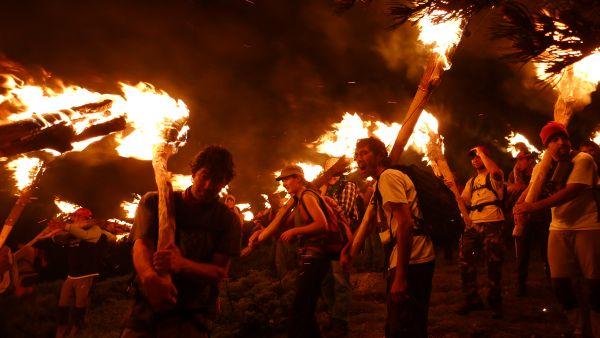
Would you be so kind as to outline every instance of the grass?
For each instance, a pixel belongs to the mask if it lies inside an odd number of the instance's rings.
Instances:
[[[501,320],[492,320],[490,311],[479,311],[463,317],[454,313],[462,302],[458,264],[438,259],[434,277],[434,285],[431,302],[429,331],[431,337],[558,337],[567,330],[566,322],[554,300],[539,261],[532,261],[529,284],[530,296],[518,299],[515,295],[515,267],[512,259],[507,261],[504,268],[503,287],[505,318]],[[293,281],[288,278],[281,281],[273,276],[269,270],[245,270],[238,266],[236,270],[238,276],[245,276],[236,281],[230,281],[221,294],[222,313],[213,336],[219,337],[248,336],[284,336],[288,303],[292,297]],[[20,299],[13,296],[5,296],[0,299],[0,337],[53,337],[55,328],[55,317],[60,281],[39,285],[34,294]],[[131,298],[127,291],[128,277],[122,276],[99,281],[95,287],[82,336],[87,337],[118,337],[125,317],[131,303]],[[382,337],[385,317],[385,286],[382,274],[373,272],[353,273],[352,280],[354,291],[350,312],[350,337]],[[479,281],[483,285],[485,269],[481,269]]]

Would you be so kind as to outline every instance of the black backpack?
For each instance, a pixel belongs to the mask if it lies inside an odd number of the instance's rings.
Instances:
[[[414,184],[417,194],[417,202],[423,218],[422,220],[415,219],[415,221],[432,240],[437,245],[455,241],[462,233],[464,226],[462,219],[453,194],[445,185],[444,183],[431,172],[413,164],[408,166],[402,165],[395,165],[385,170],[399,170],[408,176]],[[376,188],[375,195],[375,201],[381,205],[382,200],[380,192]]]

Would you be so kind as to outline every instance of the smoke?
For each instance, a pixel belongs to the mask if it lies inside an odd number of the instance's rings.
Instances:
[[[275,190],[272,172],[281,168],[284,163],[297,160],[326,161],[304,145],[317,139],[329,125],[340,120],[344,112],[358,112],[370,119],[401,121],[414,93],[428,53],[426,49],[416,42],[416,28],[408,25],[391,32],[384,2],[372,2],[367,7],[360,4],[339,16],[325,1],[206,1],[194,0],[156,1],[56,1],[9,1],[3,5],[4,16],[0,24],[0,45],[7,58],[23,65],[26,70],[43,68],[65,81],[101,92],[118,92],[117,82],[149,82],[186,102],[191,111],[189,142],[170,162],[173,172],[187,173],[189,160],[207,144],[221,144],[233,152],[238,174],[230,186],[239,201],[262,203],[259,194]],[[441,132],[446,136],[449,160],[463,178],[469,174],[468,160],[462,155],[469,146],[483,142],[500,149],[510,126],[533,138],[552,112],[551,92],[527,86],[523,70],[500,62],[494,52],[500,44],[490,41],[487,29],[490,21],[487,13],[470,30],[455,55],[452,69],[445,74],[441,85],[433,95],[431,106],[442,122]],[[66,161],[59,161],[42,181],[43,191],[74,198],[79,204],[93,206],[106,214],[117,213],[119,203],[133,193],[154,189],[150,163],[116,158],[108,140]]]

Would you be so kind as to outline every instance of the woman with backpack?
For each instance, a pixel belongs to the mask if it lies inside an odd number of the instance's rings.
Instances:
[[[333,255],[339,255],[343,244],[341,239],[338,244],[333,238],[340,233],[334,213],[329,205],[318,192],[310,188],[309,183],[305,180],[302,168],[297,165],[288,165],[282,169],[280,176],[275,179],[281,181],[288,192],[294,200],[291,208],[283,207],[284,219],[293,222],[293,227],[283,232],[280,237],[284,241],[298,240],[300,263],[300,269],[296,283],[296,294],[292,305],[288,337],[321,337],[320,330],[316,320],[315,313],[318,299],[321,293],[321,285],[330,267],[330,261]],[[249,240],[249,247],[253,247],[264,241],[275,234],[285,221],[280,222],[276,219],[263,230],[256,231]]]

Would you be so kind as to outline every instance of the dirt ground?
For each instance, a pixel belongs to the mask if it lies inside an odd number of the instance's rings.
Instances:
[[[503,293],[505,308],[505,318],[501,320],[491,320],[491,312],[487,310],[473,313],[467,316],[460,316],[455,313],[462,300],[459,269],[455,259],[449,262],[439,256],[436,263],[430,312],[429,331],[431,337],[560,337],[568,329],[565,320],[552,296],[549,284],[545,278],[540,258],[535,255],[530,270],[529,297],[518,299],[515,295],[515,282],[516,278],[514,258],[507,258],[503,278]],[[55,312],[60,285],[60,281],[40,285],[35,293],[22,299],[11,297],[0,298],[0,337],[52,337],[55,329]],[[118,337],[123,319],[131,303],[131,297],[126,291],[129,279],[125,276],[100,281],[95,288],[82,337]],[[386,310],[385,301],[384,281],[381,273],[355,273],[352,277],[354,292],[351,308],[350,337],[383,337],[383,327]],[[216,337],[230,337],[223,328],[214,331]],[[485,269],[481,268],[479,282],[485,285]],[[260,336],[282,336],[283,332],[280,327],[275,334],[261,334]],[[248,302],[250,298],[243,300]]]
[[[489,309],[472,313],[467,316],[461,316],[455,313],[463,300],[460,285],[460,273],[456,261],[449,262],[438,257],[434,276],[429,321],[429,333],[431,337],[561,337],[568,329],[565,319],[552,296],[550,286],[544,275],[542,264],[539,259],[533,261],[530,268],[529,295],[523,298],[516,297],[516,275],[514,258],[507,259],[503,272],[503,280],[504,320],[492,320]],[[351,337],[383,337],[383,326],[385,315],[384,292],[385,287],[381,273],[363,273],[352,278],[355,289],[351,313]],[[479,270],[479,283],[482,287],[482,295],[485,295],[485,267]]]

